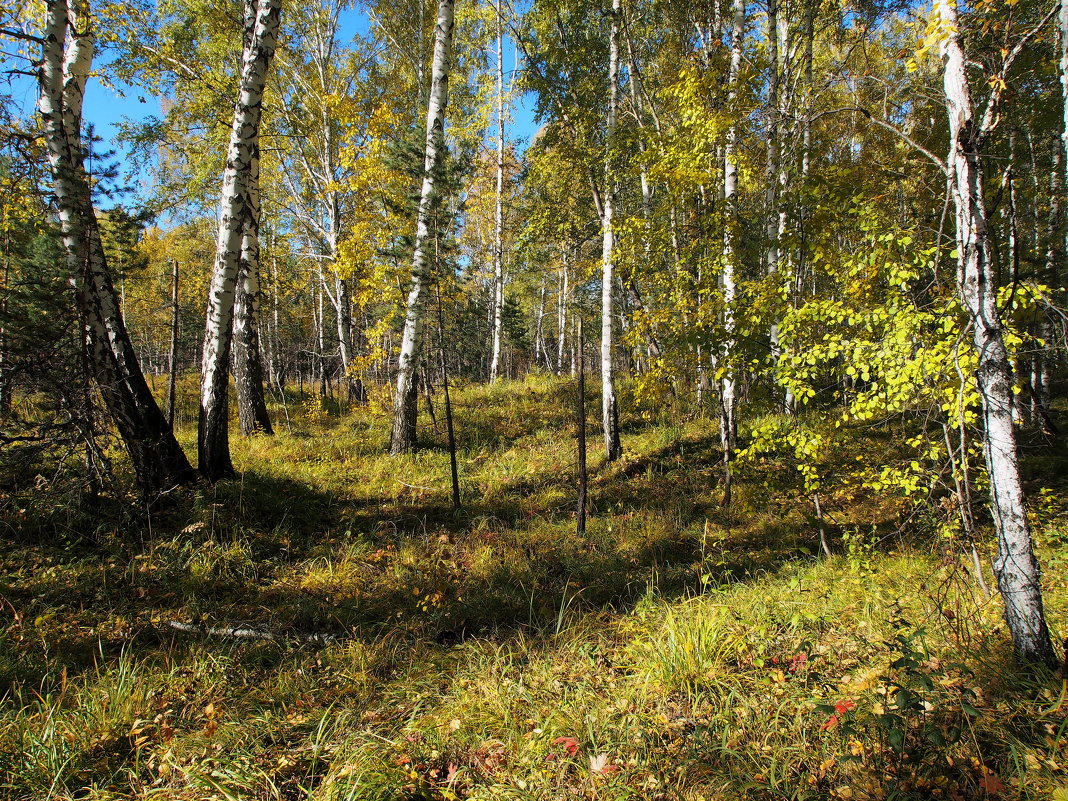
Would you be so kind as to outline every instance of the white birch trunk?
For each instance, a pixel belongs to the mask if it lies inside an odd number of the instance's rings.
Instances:
[[[639,177],[642,201],[643,225],[643,254],[647,268],[651,268],[653,258],[651,241],[653,188],[650,183],[644,158],[639,164]],[[632,42],[628,34],[628,80],[632,103],[638,118],[639,126],[643,126],[644,108],[642,94],[639,90],[637,65]],[[626,288],[633,312],[644,313],[645,308],[636,278],[632,276]],[[648,355],[653,362],[659,359],[663,351],[654,330],[646,329],[645,333]],[[647,144],[643,135],[639,139],[639,147],[643,155],[647,150]]]
[[[417,217],[415,245],[413,256],[411,286],[408,296],[404,327],[399,357],[390,453],[394,455],[414,449],[416,442],[417,396],[417,374],[425,311],[425,298],[430,280],[426,247],[429,231],[431,202],[435,189],[435,174],[444,149],[444,129],[453,34],[454,0],[439,0],[430,90],[427,111],[426,140],[423,179]]]
[[[110,414],[127,449],[141,492],[149,498],[195,476],[146,382],[123,320],[120,302],[110,276],[93,206],[89,180],[84,169],[81,136],[82,103],[94,52],[88,3],[51,0],[45,4],[46,20],[38,78],[40,93],[38,106],[59,214],[61,234],[83,329],[85,353]]]
[[[175,258],[172,262],[170,341],[168,364],[169,373],[168,380],[167,421],[173,428],[176,402],[177,356],[179,329],[179,262]]]
[[[284,177],[297,222],[312,251],[321,262],[320,268],[330,280],[322,286],[334,311],[341,375],[348,397],[362,396],[362,384],[350,370],[354,356],[351,298],[348,282],[336,269],[338,242],[343,233],[347,208],[338,186],[345,182],[346,172],[338,153],[339,128],[343,125],[332,112],[328,100],[347,91],[346,82],[352,79],[337,68],[344,58],[338,52],[340,4],[331,1],[323,4],[326,14],[314,14],[308,26],[306,52],[283,60],[286,71],[281,77],[283,87],[279,99],[279,111],[289,130],[290,155],[284,162]],[[304,58],[310,59],[311,79],[303,76]]]
[[[239,420],[242,434],[248,436],[255,432],[274,434],[266,403],[258,322],[261,290],[259,281],[260,257],[259,229],[261,208],[259,188],[259,148],[257,143],[250,165],[244,227],[242,232],[233,326],[233,369],[237,394]]]
[[[1047,236],[1043,282],[1052,289],[1062,286],[1059,266],[1064,252],[1065,222],[1063,199],[1064,183],[1062,169],[1063,154],[1060,142],[1055,139],[1052,143],[1052,163],[1049,182],[1050,199],[1047,226]],[[1051,313],[1047,311],[1039,321],[1038,335],[1044,346],[1033,355],[1031,384],[1032,394],[1032,406],[1046,433],[1054,433],[1055,427],[1050,416],[1050,366],[1052,351],[1051,347],[1055,334]]]
[[[621,11],[621,0],[613,0],[609,46],[609,105],[606,134],[605,187],[602,214],[602,295],[601,344],[602,418],[606,452],[606,457],[609,461],[617,459],[622,455],[618,418],[618,409],[613,366],[614,333],[613,328],[614,241],[613,212],[615,189],[612,161],[618,108],[619,30]]]
[[[1061,136],[1062,149],[1065,157],[1062,161],[1062,167],[1065,172],[1065,180],[1064,185],[1068,188],[1068,0],[1061,0],[1059,8],[1058,23],[1060,48],[1059,59],[1061,89],[1062,87],[1063,121]]]
[[[812,125],[814,89],[813,80],[813,66],[814,28],[816,8],[814,3],[807,3],[805,12],[804,88],[804,105],[802,125],[801,183],[803,189],[807,188],[808,178],[810,174],[810,169],[812,145]],[[800,215],[803,226],[805,216],[803,207]],[[803,257],[803,253],[801,259],[798,259],[799,265]]]
[[[558,376],[563,374],[564,367],[567,314],[567,304],[569,288],[569,274],[567,252],[565,251],[562,258],[560,285],[557,306],[557,349],[556,372]]]
[[[281,289],[278,277],[277,258],[272,256],[271,265],[271,277],[272,285],[271,301],[272,323],[271,337],[272,343],[270,365],[272,383],[284,398],[285,384],[285,370],[281,347],[280,305],[279,298]]]
[[[266,405],[263,366],[258,325],[261,293],[259,279],[259,251],[257,234],[250,230],[242,235],[241,258],[235,303],[234,324],[234,345],[233,366],[241,431],[246,436],[256,432],[270,435],[274,433]]]
[[[328,379],[328,373],[326,363],[326,327],[324,298],[326,281],[321,268],[318,273],[319,281],[316,296],[317,309],[316,316],[316,325],[317,363],[319,386],[319,392],[321,396],[327,395]]]
[[[335,285],[337,331],[339,343],[339,354],[341,362],[342,377],[346,387],[347,397],[351,400],[354,396],[359,394],[357,387],[357,381],[352,369],[353,347],[352,303],[347,279],[338,278]]]
[[[780,41],[782,37],[779,20],[779,0],[768,0],[766,33],[769,51],[768,106],[769,118],[766,147],[766,166],[767,204],[765,228],[766,234],[766,272],[775,282],[772,287],[772,292],[778,293],[778,279],[774,277],[780,272],[780,255],[782,219],[780,215],[780,182],[783,178],[781,169],[782,153],[782,131]],[[771,323],[769,334],[770,356],[775,373],[781,354],[779,339],[779,326],[777,317]]]
[[[497,26],[497,148],[494,247],[494,282],[492,358],[490,370],[490,382],[496,381],[500,367],[503,318],[504,291],[503,256],[503,190],[504,168],[504,90],[503,67],[503,23],[501,11],[500,0],[497,0],[495,7]]]
[[[551,362],[544,344],[544,328],[546,285],[546,280],[543,272],[540,286],[538,310],[536,315],[535,348],[535,363],[540,361],[545,365],[547,369],[551,369]]]
[[[767,127],[766,150],[766,198],[767,206],[765,222],[766,239],[766,270],[769,275],[777,272],[779,268],[778,179],[780,154],[779,145],[779,53],[778,0],[768,0],[766,38],[769,51],[768,108],[769,119]],[[776,346],[777,334],[777,325],[772,334],[773,352]]]
[[[199,469],[206,478],[214,480],[233,474],[228,438],[228,371],[232,341],[233,319],[243,233],[248,215],[250,180],[256,165],[263,96],[269,63],[276,47],[280,13],[280,0],[246,0],[246,46],[243,53],[241,76],[222,185],[215,261],[208,300],[202,360],[201,404],[198,437]]]
[[[723,290],[725,339],[722,350],[723,377],[721,383],[721,412],[720,425],[721,445],[724,456],[724,505],[729,505],[731,498],[732,465],[736,436],[736,377],[734,369],[735,329],[734,307],[736,292],[736,274],[735,235],[737,224],[737,196],[738,174],[735,158],[737,146],[737,127],[733,123],[728,130],[724,150],[724,201],[725,209],[722,281]],[[728,72],[728,106],[734,120],[733,109],[737,96],[737,86],[741,65],[743,37],[745,21],[745,0],[732,0],[731,53]]]
[[[1018,656],[1025,660],[1042,662],[1052,667],[1056,662],[1044,615],[1038,563],[1033,550],[1019,468],[1016,440],[1012,417],[1012,375],[996,301],[997,290],[988,235],[980,154],[983,131],[976,121],[958,29],[956,0],[936,0],[935,10],[945,24],[947,33],[941,44],[945,98],[949,120],[950,150],[947,163],[952,175],[952,190],[957,222],[958,282],[961,299],[970,320],[979,361],[977,378],[983,413],[984,450],[990,477],[991,506],[999,544],[994,571],[1005,606],[1005,616]]]

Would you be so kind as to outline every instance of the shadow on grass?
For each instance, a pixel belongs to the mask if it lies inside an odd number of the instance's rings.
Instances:
[[[699,591],[704,581],[740,580],[757,572],[774,570],[798,552],[719,544],[714,555],[702,537],[702,520],[714,510],[712,469],[718,456],[710,440],[668,446],[622,469],[604,464],[592,477],[594,515],[585,538],[576,537],[572,512],[538,506],[538,496],[548,487],[569,492],[572,479],[550,471],[513,480],[493,503],[474,500],[458,515],[443,496],[408,504],[381,497],[351,499],[324,492],[294,479],[249,472],[239,478],[188,490],[171,508],[137,524],[113,529],[97,542],[12,544],[4,554],[5,646],[0,653],[0,680],[39,683],[60,664],[72,676],[122,652],[144,657],[172,647],[175,635],[167,623],[203,620],[212,625],[249,622],[280,632],[308,631],[361,636],[396,630],[416,639],[445,641],[469,635],[503,637],[518,628],[549,628],[566,612],[594,609],[626,610],[652,587],[667,597]]]
[[[110,531],[86,541],[10,543],[3,552],[1,680],[36,682],[61,664],[73,675],[124,649],[143,656],[169,648],[175,637],[167,622],[256,623],[278,632],[309,631],[359,637],[394,632],[422,641],[444,641],[469,635],[504,637],[521,628],[549,629],[567,612],[602,609],[623,613],[651,589],[666,598],[683,597],[723,583],[743,581],[815,554],[816,522],[796,503],[804,494],[792,463],[776,455],[737,474],[735,506],[721,508],[721,457],[717,436],[680,437],[651,451],[610,464],[595,456],[591,478],[591,519],[584,539],[574,534],[573,474],[549,468],[510,479],[490,498],[468,497],[464,511],[455,514],[444,491],[407,501],[378,496],[354,498],[323,491],[293,478],[249,471],[237,479],[187,490],[169,510],[140,521],[114,520]],[[496,412],[463,424],[481,426],[479,436],[502,447],[552,426],[568,426],[569,385],[533,389],[526,404],[552,413]],[[836,539],[841,529],[831,520],[827,528]],[[775,498],[765,485],[775,483]]]

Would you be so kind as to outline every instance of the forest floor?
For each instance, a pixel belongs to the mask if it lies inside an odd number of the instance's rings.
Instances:
[[[569,382],[533,379],[457,392],[456,417],[464,510],[452,512],[442,410],[420,422],[428,447],[413,456],[385,457],[387,417],[381,401],[342,412],[314,397],[274,408],[279,434],[232,439],[239,479],[182,491],[168,509],[138,518],[104,502],[94,510],[59,504],[40,477],[40,492],[3,498],[7,530],[0,551],[0,797],[14,799],[730,799],[823,798],[1068,799],[1068,691],[1062,676],[1016,666],[996,598],[986,599],[944,525],[952,510],[847,479],[856,464],[881,465],[903,453],[907,422],[861,430],[832,454],[822,495],[834,557],[818,560],[816,520],[790,450],[752,458],[739,465],[732,506],[723,510],[716,422],[624,398],[624,459],[605,463],[590,395],[591,514],[585,538],[574,533],[574,388]],[[1033,433],[1025,443],[1050,627],[1063,636],[1068,620],[1068,456]],[[274,639],[211,635],[199,629],[238,626]],[[195,452],[195,429],[180,428],[185,446]]]

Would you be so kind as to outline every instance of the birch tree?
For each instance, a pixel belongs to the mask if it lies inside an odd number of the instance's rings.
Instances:
[[[724,147],[724,195],[726,219],[724,225],[722,282],[723,292],[724,342],[722,348],[723,376],[721,380],[721,418],[720,425],[721,445],[724,456],[724,487],[723,504],[728,505],[731,500],[731,467],[736,435],[736,378],[733,366],[735,329],[734,309],[736,290],[736,247],[738,171],[736,160],[738,128],[734,117],[727,132]],[[733,0],[730,39],[731,52],[728,73],[728,106],[733,107],[736,101],[742,54],[742,44],[745,22],[745,0]]]
[[[1061,140],[1064,158],[1061,163],[1065,173],[1065,180],[1064,185],[1068,188],[1068,0],[1061,0],[1058,12],[1059,65],[1062,99],[1063,124],[1062,122]]]
[[[440,0],[435,28],[435,42],[426,123],[426,137],[422,184],[418,208],[410,287],[407,299],[405,319],[398,362],[391,440],[389,453],[395,455],[413,450],[416,444],[418,374],[427,294],[430,282],[428,244],[436,178],[445,147],[444,134],[445,114],[448,101],[448,90],[454,21],[454,0]]]
[[[233,330],[233,368],[237,395],[239,420],[242,434],[249,435],[255,432],[273,434],[272,424],[267,410],[264,389],[264,374],[258,324],[261,293],[259,276],[260,264],[259,220],[261,211],[259,183],[259,146],[251,160],[245,223],[241,238],[239,265],[235,302]]]
[[[766,149],[766,215],[765,219],[766,241],[766,273],[777,283],[780,266],[780,250],[779,209],[780,195],[779,178],[782,157],[781,146],[782,121],[780,113],[780,61],[782,55],[780,51],[781,33],[779,14],[779,0],[767,0],[767,15],[766,38],[769,58]],[[770,354],[773,366],[781,356],[779,326],[777,321],[773,321],[770,328]]]
[[[613,0],[610,22],[609,57],[609,100],[605,144],[605,184],[601,212],[603,245],[602,252],[601,366],[602,390],[602,418],[607,460],[616,460],[622,455],[618,416],[618,407],[613,366],[614,327],[613,310],[614,271],[613,266],[614,233],[613,224],[615,187],[612,159],[618,112],[619,40],[619,29],[621,13],[621,0]]]
[[[1033,550],[1021,478],[1012,410],[1013,393],[1012,368],[1003,335],[1003,325],[997,305],[997,288],[983,187],[982,146],[998,120],[998,86],[1002,86],[1010,64],[1036,30],[1022,39],[1006,57],[981,119],[975,113],[964,53],[960,39],[956,0],[936,0],[934,9],[943,67],[943,84],[949,125],[950,147],[947,164],[956,219],[958,290],[972,328],[973,343],[978,355],[977,383],[981,400],[984,447],[990,481],[991,506],[998,542],[994,571],[1005,606],[1005,617],[1017,654],[1024,659],[1053,666],[1057,663],[1044,615],[1039,566]]]
[[[276,77],[279,87],[279,112],[285,158],[280,166],[287,196],[286,205],[307,248],[307,256],[316,261],[313,271],[322,276],[322,290],[334,311],[337,351],[348,395],[360,394],[351,369],[355,354],[352,315],[352,289],[350,272],[338,267],[340,244],[350,232],[355,206],[351,188],[355,171],[343,156],[355,139],[366,135],[366,125],[382,89],[361,79],[376,55],[358,40],[345,47],[340,40],[340,16],[348,5],[343,1],[326,0],[295,11],[294,34],[285,49],[279,53]]]
[[[211,481],[233,474],[228,437],[228,370],[231,352],[235,301],[242,260],[248,263],[251,254],[250,243],[244,238],[255,236],[258,229],[258,146],[263,96],[269,63],[276,47],[280,14],[280,0],[245,0],[245,41],[240,79],[221,192],[215,263],[209,292],[202,360],[202,374],[198,448],[200,472]]]
[[[497,0],[495,6],[497,30],[497,132],[495,214],[494,248],[493,323],[493,336],[490,375],[491,382],[497,380],[500,363],[504,298],[503,249],[503,200],[504,178],[504,110],[503,45],[503,23],[500,4],[501,0]]]
[[[41,60],[37,76],[40,92],[38,109],[42,122],[70,278],[75,293],[87,357],[103,399],[130,456],[139,488],[149,498],[178,484],[190,481],[195,476],[146,382],[125,325],[119,300],[113,285],[101,239],[84,162],[85,153],[81,133],[83,97],[94,54],[94,33],[87,1],[49,0],[45,7],[45,27],[41,40]]]

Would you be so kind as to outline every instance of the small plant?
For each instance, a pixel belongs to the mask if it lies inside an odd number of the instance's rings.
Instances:
[[[873,527],[870,532],[866,534],[862,533],[859,526],[852,526],[844,529],[842,533],[842,539],[848,563],[856,570],[865,571],[871,569],[872,561],[878,539],[877,533]]]
[[[894,646],[898,657],[890,665],[890,669],[881,679],[878,691],[886,700],[878,706],[875,720],[887,743],[894,753],[915,758],[926,748],[932,745],[940,749],[958,742],[970,719],[978,716],[975,692],[966,685],[968,674],[959,666],[948,666],[930,653],[927,647],[924,628],[913,628],[901,617],[891,623],[898,630],[894,637]]]

